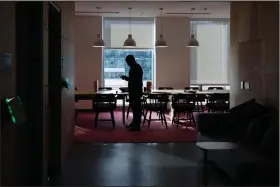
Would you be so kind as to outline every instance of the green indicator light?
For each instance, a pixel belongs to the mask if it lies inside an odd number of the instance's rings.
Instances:
[[[16,123],[16,120],[14,116],[12,116],[12,122],[15,123]]]
[[[6,98],[5,101],[7,105],[9,112],[11,116],[13,124],[14,123],[16,123],[16,120],[14,114],[13,116],[13,112],[11,106],[8,104],[10,100]],[[18,96],[18,98],[19,98],[19,97]],[[20,102],[20,99],[19,100]]]

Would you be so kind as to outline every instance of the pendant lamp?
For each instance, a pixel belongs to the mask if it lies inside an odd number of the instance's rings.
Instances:
[[[98,33],[97,35],[97,39],[94,43],[93,47],[105,47],[105,43],[101,36],[102,35]],[[99,17],[99,12],[101,8],[100,7],[96,7],[98,11],[98,15]]]
[[[192,32],[191,37],[189,41],[190,42],[188,42],[186,47],[199,47],[199,43],[195,37],[193,30],[193,21],[191,22],[191,26]],[[195,8],[190,9],[192,10],[193,13],[195,10]],[[193,19],[194,17],[194,13],[192,17]]]
[[[131,9],[133,8],[128,8],[129,12],[129,32],[128,37],[124,42],[123,46],[126,47],[136,47],[136,43],[132,36],[131,31]]]
[[[163,8],[160,8],[161,14],[161,25],[160,38],[156,41],[155,46],[156,47],[168,47],[167,43],[164,38],[162,32],[163,31],[162,26],[162,14]]]

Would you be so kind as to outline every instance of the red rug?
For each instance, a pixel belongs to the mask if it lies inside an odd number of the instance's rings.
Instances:
[[[141,132],[132,132],[128,131],[122,123],[122,111],[115,111],[114,113],[116,124],[115,130],[114,128],[113,130],[111,121],[99,121],[97,128],[94,128],[94,114],[90,113],[79,113],[78,116],[77,123],[75,127],[74,138],[75,142],[86,143],[148,143],[181,142],[185,142],[189,143],[192,142],[196,142],[197,134],[194,124],[187,122],[181,123],[178,128],[176,125],[172,125],[168,115],[166,115],[168,126],[168,130],[163,126],[160,121],[152,121],[149,130],[147,127],[147,121],[143,127],[141,123]],[[99,119],[110,119],[110,114],[104,113],[99,115]],[[126,120],[126,124],[130,124],[132,118],[132,114],[130,114],[129,119]],[[154,113],[151,118],[158,118]]]

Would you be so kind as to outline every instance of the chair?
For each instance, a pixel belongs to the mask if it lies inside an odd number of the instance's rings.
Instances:
[[[180,121],[183,120],[189,120],[195,124],[195,120],[194,117],[193,112],[195,108],[196,99],[196,95],[194,94],[176,94],[178,95],[174,95],[172,99],[172,107],[174,110],[172,122],[172,125],[176,120],[177,128],[178,126]],[[183,113],[187,115],[187,118],[180,118],[180,113]]]
[[[174,90],[174,88],[172,87],[158,87],[158,90]],[[159,113],[156,114],[160,117]]]
[[[229,94],[214,93],[214,94],[209,96],[208,103],[206,105],[208,109],[208,112],[227,112],[229,109]]]
[[[224,88],[220,86],[221,87],[217,87],[213,86],[214,87],[210,86],[212,87],[208,87],[208,90],[224,90]]]
[[[173,87],[158,87],[158,90],[173,90]]]
[[[98,91],[109,91],[113,90],[112,87],[99,87]]]
[[[95,122],[94,124],[96,129],[97,125],[97,121],[112,121],[113,129],[115,129],[115,125],[114,110],[116,110],[117,107],[116,102],[116,96],[113,94],[96,94],[93,99],[93,110],[95,113],[96,114],[95,118]],[[104,112],[110,112],[111,115],[111,119],[98,119],[99,115],[99,113],[103,113]]]
[[[198,112],[204,112],[204,110],[203,101],[204,103],[207,98],[206,94],[196,94],[196,107]]]
[[[146,121],[148,112],[150,112],[148,122],[148,130],[150,127],[150,122],[153,121],[161,121],[163,126],[163,122],[164,122],[167,130],[168,127],[165,115],[165,113],[167,109],[168,95],[166,94],[149,94],[146,98],[146,99],[143,105],[143,108],[145,112],[144,115],[144,117],[143,126],[145,122]],[[152,112],[156,112],[159,114],[159,118],[155,119],[152,119]]]
[[[193,90],[198,91],[199,89],[199,87],[186,87],[183,89],[188,90]]]
[[[206,98],[207,98],[205,94],[197,94],[196,97],[196,106],[197,112],[204,112],[203,102],[205,102]],[[185,87],[185,90],[195,91],[199,91],[199,87],[197,86],[193,87]]]

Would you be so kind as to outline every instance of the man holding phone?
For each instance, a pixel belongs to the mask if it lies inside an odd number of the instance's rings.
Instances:
[[[142,91],[143,81],[142,83],[143,76],[143,72],[142,68],[136,61],[133,55],[127,55],[125,60],[127,64],[130,68],[129,75],[128,77],[124,75],[120,76],[122,79],[128,81],[128,82],[129,102],[133,113],[133,119],[132,123],[128,126],[129,130],[134,131],[140,131],[141,117],[141,103]]]

